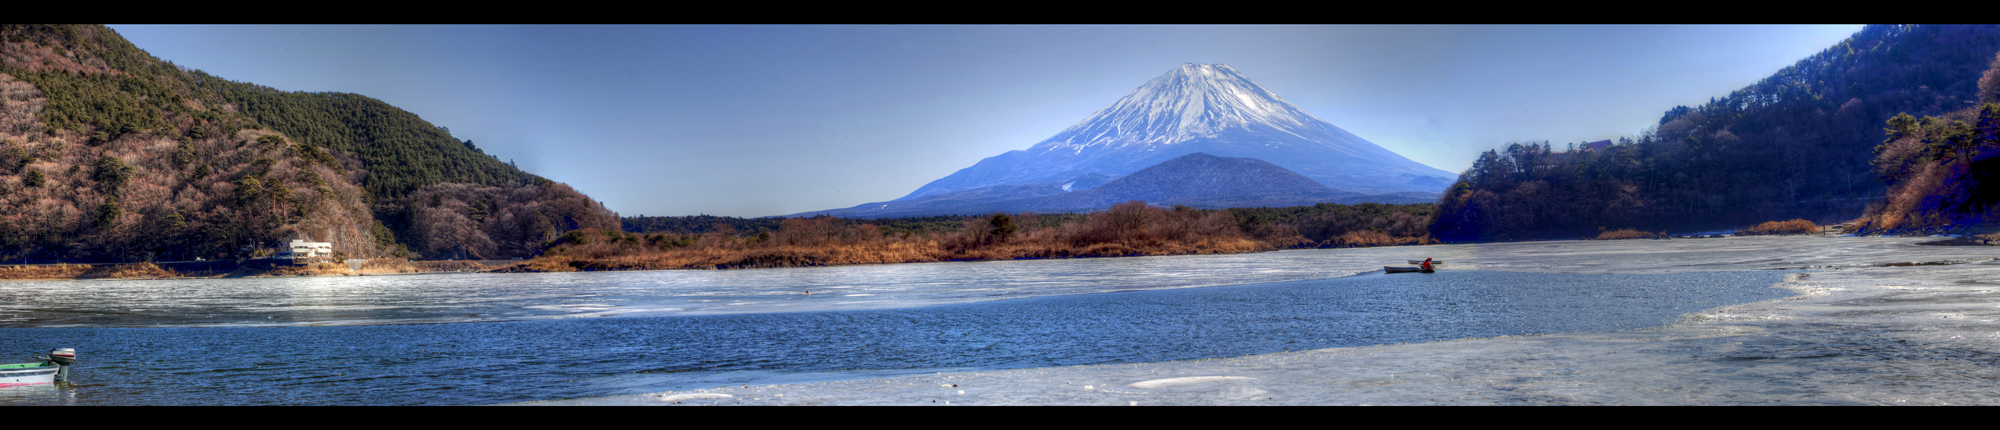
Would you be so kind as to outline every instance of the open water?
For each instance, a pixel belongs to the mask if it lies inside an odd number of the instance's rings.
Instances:
[[[753,383],[762,384],[971,369],[995,369],[1216,358],[1320,348],[1527,334],[1638,329],[1663,325],[1702,309],[1787,296],[1790,292],[1771,287],[1785,276],[1784,271],[1708,272],[1655,275],[1598,275],[1449,270],[1433,274],[1382,274],[1195,288],[1131,289],[1108,293],[1045,295],[1007,300],[967,299],[978,280],[949,279],[959,292],[922,300],[896,300],[894,308],[801,307],[729,314],[724,304],[711,311],[600,318],[537,318],[528,312],[500,322],[463,318],[451,323],[408,324],[441,318],[478,304],[437,305],[449,312],[422,311],[417,304],[314,320],[342,324],[250,326],[255,312],[201,320],[162,316],[50,318],[53,309],[17,310],[16,328],[0,328],[0,352],[37,353],[59,345],[80,350],[74,388],[0,395],[0,404],[295,405],[451,405],[507,403]],[[1136,276],[1106,276],[1109,284],[1158,285]],[[487,283],[544,278],[463,275]],[[814,284],[856,290],[903,286]],[[645,272],[657,276],[709,276],[701,272]],[[801,285],[764,285],[750,290],[789,291]],[[1048,263],[1133,264],[1106,259]],[[270,303],[280,299],[243,297],[242,303]],[[1043,271],[1084,270],[1059,265],[1041,266]],[[369,318],[400,324],[354,325]],[[505,297],[497,300],[532,303],[532,299]],[[775,272],[742,271],[760,277]]]

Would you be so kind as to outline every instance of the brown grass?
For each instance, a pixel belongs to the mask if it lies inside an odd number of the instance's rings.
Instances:
[[[490,267],[474,261],[454,260],[445,261],[439,260],[437,261],[421,261],[407,262],[412,266],[422,272],[459,271],[487,271]]]
[[[164,269],[150,263],[135,263],[131,264],[120,264],[107,267],[100,267],[96,270],[84,273],[84,277],[94,277],[128,279],[178,278],[179,274],[173,271]]]
[[[133,263],[131,264],[68,264],[34,265],[0,266],[0,280],[49,280],[72,279],[142,279],[177,278],[182,276],[174,271],[163,269],[150,263]]]
[[[32,265],[0,267],[0,279],[15,280],[54,279],[77,279],[84,273],[93,269],[93,265],[59,264],[55,265]]]
[[[1602,232],[1593,240],[1609,240],[1632,239],[1651,239],[1665,237],[1665,233],[1656,233],[1637,230],[1629,228]]]
[[[1248,234],[1228,211],[1205,211],[1188,208],[1165,209],[1134,202],[1090,214],[1075,222],[1045,228],[1038,222],[1019,222],[1013,235],[997,234],[992,217],[967,219],[957,231],[921,234],[887,234],[872,224],[846,225],[829,218],[784,220],[777,231],[759,233],[712,232],[698,235],[638,234],[598,230],[578,230],[549,245],[541,257],[495,270],[507,272],[550,272],[616,270],[767,268],[961,261],[1241,253],[1305,246],[1352,247],[1435,243],[1429,237],[1395,237],[1379,232],[1352,234],[1316,244],[1306,240],[1293,229],[1259,225]],[[1033,214],[1022,214],[1017,219],[1035,219]]]
[[[295,266],[280,266],[266,271],[261,275],[268,276],[339,276],[356,274],[348,265],[339,263],[320,263],[311,265]]]
[[[386,274],[415,273],[423,271],[406,259],[400,258],[374,258],[364,262],[356,272],[362,274]]]
[[[1740,236],[1767,235],[1814,234],[1820,232],[1820,226],[1803,219],[1795,219],[1787,221],[1769,221],[1750,228],[1740,230],[1734,234]]]
[[[1393,236],[1380,231],[1370,230],[1360,230],[1346,233],[1340,236],[1329,239],[1324,245],[1328,247],[1339,248],[1412,245],[1421,245],[1438,243],[1427,235],[1416,237]]]

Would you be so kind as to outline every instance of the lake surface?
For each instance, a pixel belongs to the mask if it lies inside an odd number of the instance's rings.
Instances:
[[[190,308],[218,309],[213,320],[102,316],[73,319],[36,319],[55,310],[24,312],[23,325],[105,322],[104,326],[0,328],[0,352],[27,354],[58,346],[79,348],[76,388],[0,397],[0,404],[344,404],[435,405],[484,404],[594,396],[750,383],[775,383],[968,369],[993,369],[1216,358],[1294,350],[1524,334],[1635,329],[1669,324],[1684,314],[1719,306],[1788,296],[1790,291],[1773,288],[1785,272],[1706,272],[1657,275],[1595,275],[1473,271],[1361,276],[1198,288],[1135,288],[1123,293],[1051,295],[996,301],[981,294],[977,270],[949,279],[920,279],[948,292],[913,292],[892,301],[893,307],[848,309],[805,306],[726,314],[728,304],[705,307],[707,312],[604,318],[536,318],[576,312],[516,315],[517,320],[431,324],[244,327],[257,313],[229,314],[210,300],[268,306],[279,299],[195,293]],[[993,279],[1000,291],[1045,295],[1050,287],[1092,292],[1139,286],[1189,286],[1113,269],[1053,265],[1038,271],[1092,273],[1103,279],[1088,286],[1022,287],[1041,278]],[[406,304],[403,311],[361,310],[315,322],[465,320]],[[797,287],[787,284],[711,289],[743,298]],[[817,285],[812,300],[828,291],[911,287],[892,280],[882,284]],[[463,275],[493,285],[537,279],[531,275]],[[563,300],[646,304],[655,299],[594,300],[551,296]],[[502,301],[534,302],[532,294],[495,294]],[[459,296],[460,304],[436,305],[457,312],[479,299]],[[1104,259],[1055,261],[1049,263],[1133,264]],[[783,278],[779,271],[741,271],[748,276]],[[644,272],[655,276],[705,272]],[[1227,278],[1227,270],[1197,271]],[[1248,270],[1234,279],[1258,279]]]
[[[386,276],[224,279],[0,282],[0,327],[302,326],[466,322],[611,316],[646,316],[891,308],[1056,295],[1334,278],[1380,270],[1381,261],[1400,262],[1404,254],[1458,255],[1463,246],[1394,249],[1285,251],[1253,254],[936,263],[716,271],[643,271],[523,274],[447,274]]]

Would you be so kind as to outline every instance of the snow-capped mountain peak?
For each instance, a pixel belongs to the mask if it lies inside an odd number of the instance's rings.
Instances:
[[[1113,145],[1119,146],[1171,144],[1201,137],[1212,137],[1230,127],[1244,127],[1251,124],[1269,125],[1294,135],[1322,130],[1289,130],[1312,128],[1325,122],[1304,112],[1245,77],[1227,65],[1185,63],[1165,74],[1151,80],[1106,108],[1034,147],[1030,151],[1081,150],[1092,146]]]

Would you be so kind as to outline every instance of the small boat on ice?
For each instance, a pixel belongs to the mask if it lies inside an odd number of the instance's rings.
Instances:
[[[56,382],[67,382],[70,367],[75,361],[75,351],[71,348],[58,348],[50,352],[48,357],[34,357],[43,361],[34,363],[0,364],[0,387],[9,387],[52,384]]]
[[[1430,273],[1434,273],[1434,270],[1425,270],[1418,267],[1388,266],[1384,266],[1384,273],[1404,273],[1409,272]]]

